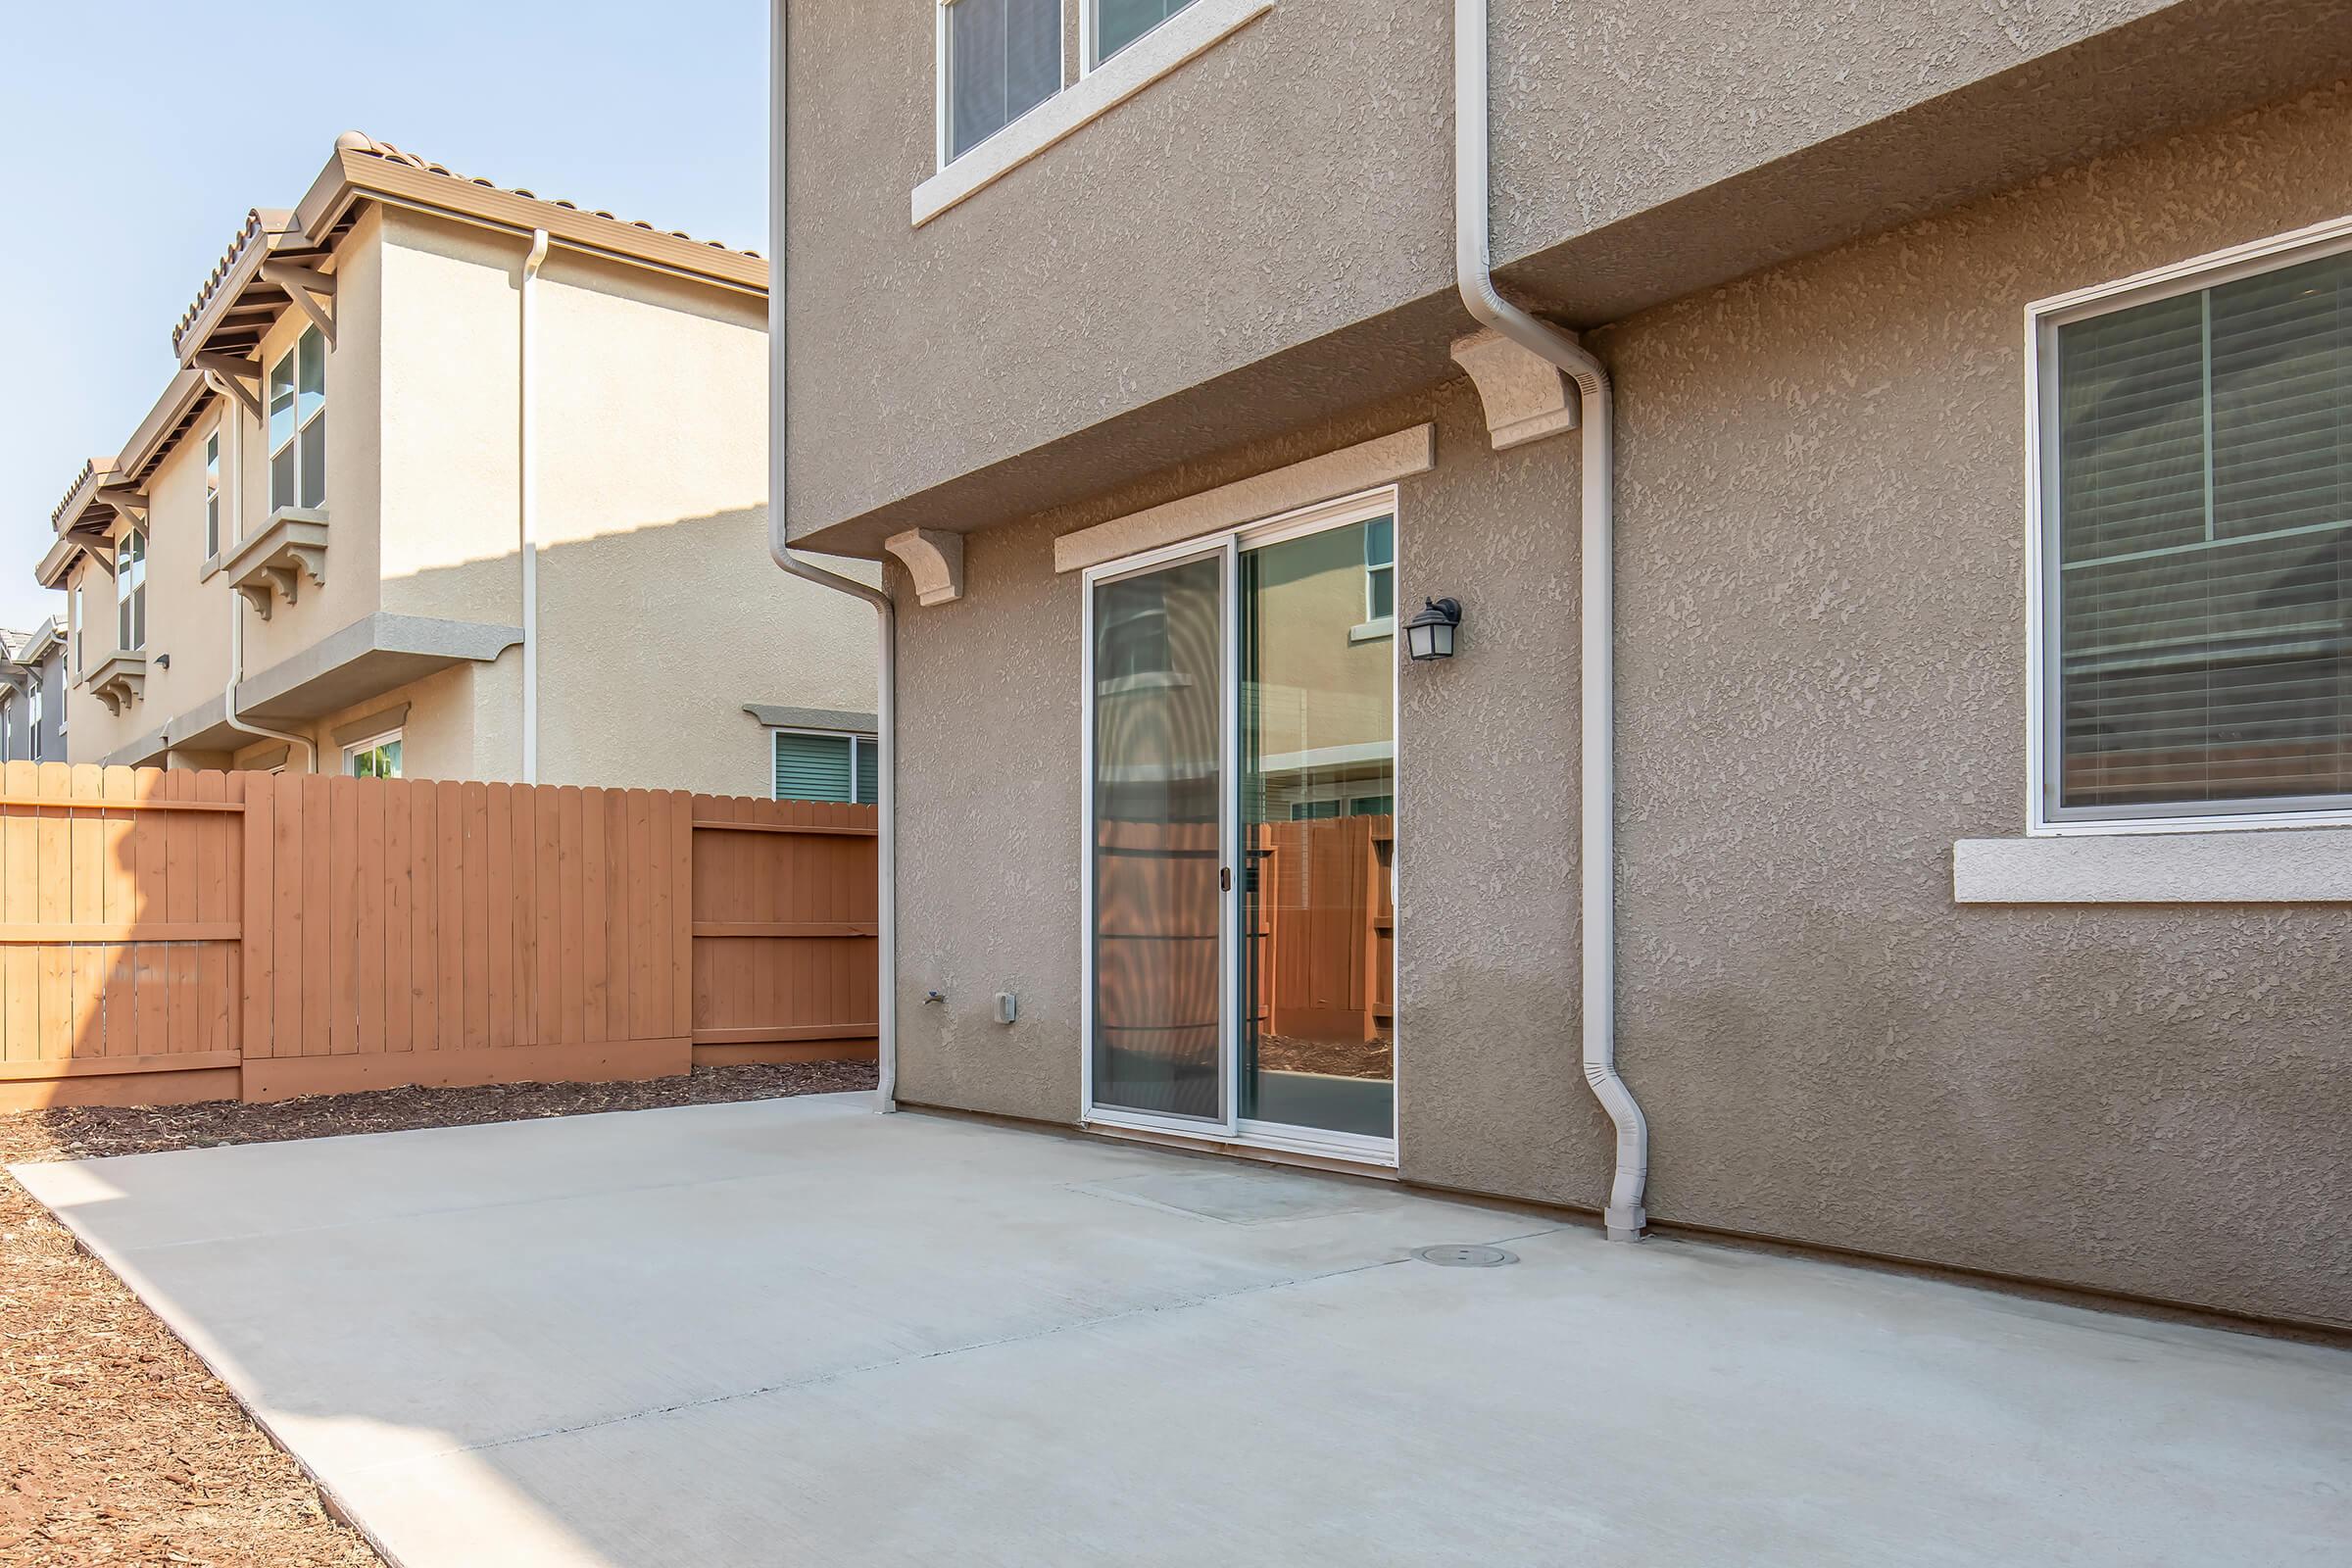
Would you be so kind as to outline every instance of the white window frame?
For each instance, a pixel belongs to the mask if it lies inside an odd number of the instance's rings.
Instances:
[[[404,741],[405,726],[393,728],[347,744],[342,748],[342,777],[358,776],[353,772],[352,763],[357,756],[379,748],[389,743]],[[401,776],[405,778],[405,747],[404,743],[404,770]]]
[[[146,633],[145,596],[150,542],[145,528],[134,524],[128,527],[118,546],[115,578],[117,652],[133,653],[144,650]]]
[[[951,161],[946,10],[957,0],[935,0],[935,172],[916,185],[910,196],[911,224],[920,227],[1274,9],[1278,0],[1198,0],[1094,69],[1083,68],[1089,52],[1082,43],[1080,71],[1074,78],[1064,58],[1058,91]],[[1067,0],[1062,0],[1062,36],[1068,34]],[[1092,0],[1080,0],[1082,21]]]
[[[950,11],[960,0],[935,0],[935,168],[943,172],[953,163],[971,156],[1056,101],[1070,86],[1067,61],[1060,48],[1068,33],[1068,0],[1058,0],[1056,32],[1057,83],[1054,92],[1001,126],[960,155],[952,153],[952,83],[950,74]],[[1080,0],[1081,5],[1091,6],[1091,0]]]
[[[210,563],[220,556],[221,543],[220,513],[222,447],[222,426],[218,420],[206,436],[203,444],[205,483],[204,505],[205,560]]]
[[[44,706],[39,673],[35,671],[33,681],[27,692],[26,715],[27,759],[36,761],[43,760],[41,729]]]
[[[858,799],[859,777],[858,762],[861,748],[875,751],[877,766],[877,792],[879,788],[879,747],[876,735],[859,731],[827,729],[786,725],[766,726],[770,750],[767,768],[771,800],[802,799],[797,797],[784,797],[775,793],[775,769],[777,737],[790,734],[826,739],[847,739],[851,743],[849,775],[852,799],[846,803],[829,803],[873,806],[878,802]]]
[[[302,439],[310,424],[326,416],[331,400],[326,388],[327,364],[332,349],[316,323],[306,323],[288,346],[264,368],[262,433],[266,452],[265,478],[271,514],[300,507],[303,488]],[[277,367],[292,361],[295,426],[283,446],[270,442],[269,404],[270,381]],[[321,385],[318,405],[307,419],[301,416],[301,382],[299,355],[304,342],[315,334],[319,340]],[[274,481],[278,455],[291,448],[293,460],[292,497],[281,500],[275,493]],[[322,474],[319,489],[321,510],[324,506],[325,492]]]
[[[1082,76],[1090,74],[1116,57],[1118,50],[1108,57],[1099,57],[1100,19],[1099,12],[1102,0],[1078,0],[1080,43],[1079,50],[1080,73]],[[1125,48],[1140,45],[1154,32],[1177,20],[1177,15],[1171,15],[1132,40]],[[1199,3],[1202,0],[1185,0],[1185,4],[1179,8],[1179,13]]]
[[[2027,835],[2048,837],[2252,830],[2352,824],[2352,806],[2167,813],[2134,807],[2096,816],[2053,811],[2054,769],[2061,756],[2060,662],[2050,656],[2059,628],[2047,593],[2058,545],[2056,518],[2050,508],[2059,457],[2056,330],[2073,322],[2352,250],[2352,215],[2032,303],[2025,310],[2028,665]]]

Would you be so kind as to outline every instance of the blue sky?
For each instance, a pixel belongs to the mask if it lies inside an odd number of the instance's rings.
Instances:
[[[161,392],[173,368],[168,334],[251,207],[291,207],[322,167],[340,130],[359,128],[465,172],[765,253],[766,5],[760,0],[409,0],[382,6],[246,0],[226,9],[157,0],[92,0],[84,5],[11,4],[0,63],[0,296],[13,307],[11,373],[0,379],[0,625],[28,627],[62,605],[32,582],[31,569],[51,541],[47,517],[85,458],[115,452]]]

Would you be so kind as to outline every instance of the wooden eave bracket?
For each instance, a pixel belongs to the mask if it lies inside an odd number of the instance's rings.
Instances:
[[[239,403],[255,420],[266,424],[266,416],[261,397],[263,371],[258,363],[249,359],[235,358],[211,351],[200,351],[192,356],[189,363],[195,368],[212,371],[221,377]]]
[[[291,262],[268,261],[260,265],[259,277],[280,287],[318,329],[331,348],[335,342],[334,314],[327,303],[335,298],[336,280],[332,275]]]
[[[913,581],[919,605],[926,607],[955,602],[963,595],[964,535],[953,531],[918,528],[898,533],[884,540],[884,548],[904,565]]]
[[[1558,368],[1519,344],[1489,328],[1454,341],[1450,356],[1469,374],[1480,392],[1494,450],[1504,450],[1577,427],[1579,403]]]

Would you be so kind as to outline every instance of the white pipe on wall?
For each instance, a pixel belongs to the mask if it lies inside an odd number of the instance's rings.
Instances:
[[[243,675],[242,623],[245,597],[233,587],[229,589],[229,655],[223,698],[225,723],[233,730],[264,739],[272,739],[303,747],[306,772],[317,772],[317,749],[314,740],[297,733],[270,729],[240,717],[237,707],[237,689]],[[225,553],[242,534],[242,423],[238,403],[220,373],[208,370],[203,378],[226,406],[223,420],[229,430],[227,522],[220,544]]]
[[[894,1112],[897,1070],[896,1007],[895,834],[895,605],[888,593],[820,567],[797,555],[790,547],[787,503],[789,413],[787,288],[788,274],[788,122],[789,0],[771,0],[770,255],[771,270],[768,296],[769,349],[769,549],[776,565],[796,577],[865,601],[877,610],[879,640],[877,723],[878,998],[878,1111]]]
[[[534,229],[519,285],[518,404],[518,532],[519,536],[522,709],[521,766],[522,782],[533,785],[539,781],[539,636],[538,632],[536,448],[533,389],[535,299],[539,274],[551,245],[548,229]]]
[[[1571,338],[1502,298],[1492,278],[1490,220],[1489,24],[1487,0],[1455,0],[1456,247],[1457,288],[1471,316],[1562,370],[1579,388],[1581,437],[1581,972],[1583,1064],[1589,1086],[1616,1127],[1615,1168],[1604,1219],[1611,1240],[1640,1240],[1644,1227],[1648,1142],[1647,1121],[1616,1065],[1614,1021],[1613,413],[1610,381],[1601,363]]]

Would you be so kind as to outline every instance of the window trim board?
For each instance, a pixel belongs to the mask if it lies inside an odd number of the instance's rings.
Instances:
[[[2292,801],[2276,808],[2197,814],[2189,810],[2158,814],[2114,808],[2107,815],[2052,814],[2051,768],[2059,755],[2063,707],[2057,688],[2060,662],[2050,656],[2054,631],[2046,588],[2057,560],[2058,533],[2047,508],[2058,452],[2057,359],[2050,350],[2059,326],[2352,250],[2352,214],[2329,220],[2155,268],[2130,276],[2036,300],[2024,308],[2027,659],[2026,833],[2029,838],[2197,833],[2352,825],[2352,808],[2298,808]]]
[[[956,0],[935,3],[934,173],[916,184],[910,196],[911,225],[919,228],[1273,10],[1277,0],[1198,0],[1098,67],[1064,82],[1055,93],[951,162],[949,158],[947,11]]]

